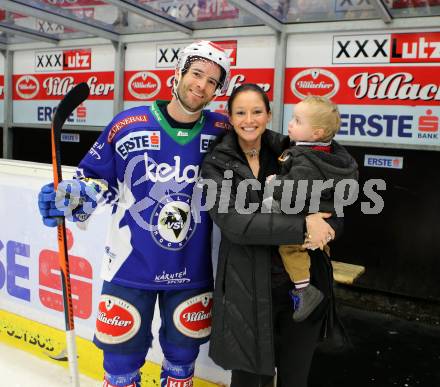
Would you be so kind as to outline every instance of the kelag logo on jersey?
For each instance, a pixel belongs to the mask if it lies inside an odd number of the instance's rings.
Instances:
[[[160,131],[136,131],[128,134],[117,141],[115,147],[117,153],[125,160],[129,153],[138,151],[151,150],[160,150]]]
[[[183,248],[192,236],[196,228],[196,225],[192,216],[190,208],[191,198],[188,194],[176,193],[166,197],[158,203],[152,214],[151,223],[154,227],[151,233],[154,240],[158,244],[163,248],[170,250],[179,250]]]

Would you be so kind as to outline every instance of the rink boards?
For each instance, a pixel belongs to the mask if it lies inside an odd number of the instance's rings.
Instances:
[[[0,252],[0,341],[29,352],[39,357],[66,367],[64,320],[62,301],[61,284],[59,278],[56,230],[42,226],[37,207],[37,195],[41,186],[51,180],[51,166],[44,164],[23,162],[8,160],[0,160]],[[92,343],[98,301],[102,283],[100,276],[101,261],[109,213],[103,210],[91,218],[85,229],[71,223],[66,224],[71,244],[69,249],[71,278],[80,372],[101,381],[103,373],[101,353]],[[229,373],[216,366],[207,356],[207,343],[201,347],[200,354],[196,364],[196,387],[224,386],[229,380]],[[157,332],[160,325],[159,313],[155,313],[153,324],[153,345],[148,354],[148,361],[142,369],[143,379],[142,386],[159,386],[159,378],[162,355],[157,337]],[[67,178],[72,176],[73,168],[63,168],[63,176]]]
[[[15,314],[0,310],[0,341],[30,353],[49,362],[57,364],[67,368],[68,365],[66,353],[65,332],[61,330],[24,318]],[[91,341],[78,337],[76,339],[79,369],[81,373],[97,380],[101,380],[104,372],[102,366],[103,355],[101,351],[97,349]],[[142,386],[147,387],[160,386],[160,365],[152,362],[147,362],[141,369],[142,377]],[[212,387],[222,385],[213,383],[197,378],[195,381],[195,387]]]

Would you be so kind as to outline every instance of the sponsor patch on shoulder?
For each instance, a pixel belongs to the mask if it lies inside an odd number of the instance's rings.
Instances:
[[[211,332],[211,321],[212,319],[211,312],[213,301],[212,296],[212,292],[208,292],[198,295],[186,300],[177,306],[173,314],[173,321],[176,328],[184,335],[193,338],[206,338]]]
[[[227,130],[231,130],[232,128],[231,124],[227,122],[223,121],[215,121],[214,123],[214,127],[215,127]]]
[[[216,138],[216,136],[212,135],[202,134],[200,137],[200,153],[206,153],[210,145]]]
[[[125,117],[125,118],[118,121],[113,125],[109,131],[107,142],[111,143],[116,134],[122,129],[127,126],[134,123],[141,122],[148,122],[148,117],[145,113],[144,115],[140,115]]]
[[[141,323],[141,319],[139,311],[131,304],[119,298],[113,296],[102,294],[100,300],[98,307],[98,314],[96,322],[96,328],[95,335],[98,340],[106,344],[117,344],[125,342],[132,338],[139,330]]]

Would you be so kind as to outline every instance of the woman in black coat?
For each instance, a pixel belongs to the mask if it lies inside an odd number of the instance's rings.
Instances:
[[[265,128],[271,115],[268,97],[257,85],[245,84],[236,89],[229,99],[228,108],[231,123],[234,128],[217,141],[205,158],[202,168],[203,181],[210,179],[215,184],[209,184],[208,197],[215,198],[215,205],[210,211],[211,216],[222,232],[214,295],[213,319],[209,353],[212,359],[223,368],[232,370],[231,387],[255,387],[272,386],[276,366],[278,387],[305,387],[314,350],[326,324],[331,296],[331,272],[324,263],[326,258],[320,249],[341,230],[341,221],[331,219],[323,220],[327,215],[319,213],[307,216],[266,213],[260,211],[266,177],[278,172],[277,158],[288,145],[288,138]],[[291,284],[278,252],[278,244],[303,244],[306,231],[309,236],[307,247],[316,249],[310,250],[312,259],[312,281],[327,297],[305,322],[297,323],[292,320],[292,308],[288,293]]]

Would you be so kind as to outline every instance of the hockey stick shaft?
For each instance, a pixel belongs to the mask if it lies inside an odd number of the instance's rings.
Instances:
[[[65,221],[64,216],[58,219],[57,231],[57,235],[59,254],[59,261],[62,287],[66,335],[66,342],[70,373],[73,387],[79,387],[79,376],[76,346],[74,328],[74,316],[70,277]],[[87,84],[81,83],[74,87],[64,98],[59,104],[52,121],[51,136],[52,165],[53,169],[54,187],[55,191],[62,180],[60,142],[62,125],[71,114],[89,95],[89,88]]]

